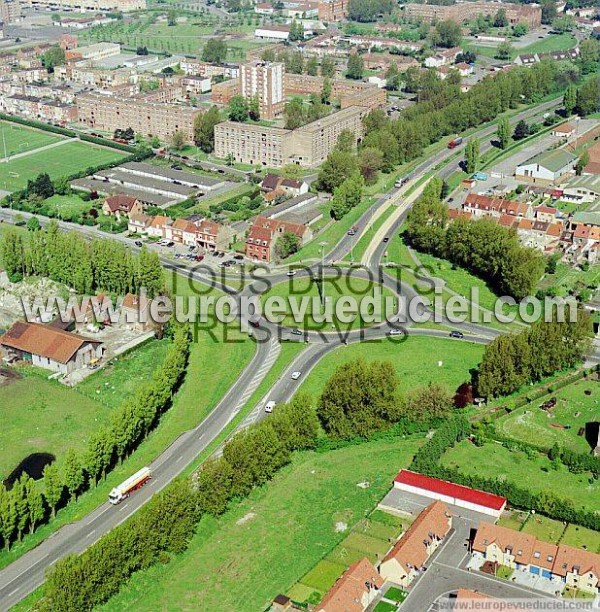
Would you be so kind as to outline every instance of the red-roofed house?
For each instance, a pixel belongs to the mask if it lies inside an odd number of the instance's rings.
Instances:
[[[510,215],[514,217],[531,217],[531,207],[526,204],[501,198],[475,194],[468,194],[463,205],[463,210],[472,213],[474,217],[490,216],[498,218],[503,214]]]
[[[426,561],[437,548],[451,529],[451,516],[446,505],[440,501],[435,501],[422,511],[406,532],[401,537],[383,559],[379,567],[379,572],[384,579],[406,587],[412,582],[425,565]]]
[[[552,129],[551,134],[553,136],[564,137],[568,137],[575,133],[576,129],[571,123],[567,122],[557,126]]]
[[[300,238],[302,245],[312,239],[313,233],[310,227],[300,224],[258,216],[249,231],[246,241],[246,255],[248,258],[269,263],[273,261],[275,252],[274,250],[277,239],[285,233],[294,233]]]
[[[459,507],[474,510],[498,518],[506,507],[506,498],[482,491],[427,476],[407,470],[401,470],[394,480],[394,488],[395,488],[442,501]]]
[[[564,544],[557,545],[538,540],[535,536],[481,521],[476,534],[472,549],[474,553],[482,555],[485,560],[490,561],[548,579],[560,585],[565,585],[591,593],[598,594],[600,579],[600,555]]]
[[[203,219],[196,222],[196,243],[201,247],[208,250],[224,250],[228,248],[233,238],[233,233],[230,227],[216,222],[209,219]]]
[[[316,607],[316,612],[363,612],[374,599],[384,582],[368,559],[364,557],[349,567],[333,586]]]

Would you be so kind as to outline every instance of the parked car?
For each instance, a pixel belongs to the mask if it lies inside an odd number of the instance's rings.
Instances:
[[[171,167],[172,169],[181,171],[183,169],[182,166],[181,166],[177,164],[172,164]]]
[[[291,330],[291,334],[293,335],[302,336],[303,334],[302,330],[298,329],[299,328],[295,328]]]
[[[170,247],[168,248],[172,248],[174,246],[174,242],[172,241],[168,241],[165,246]]]
[[[134,242],[135,246],[142,248],[143,244],[140,240],[137,240]]]
[[[275,406],[276,406],[276,402],[274,401],[268,401],[265,406],[265,412],[268,413],[272,413]]]
[[[199,262],[203,260],[204,259],[204,255],[202,254],[195,256],[195,260]]]
[[[400,329],[392,328],[387,333],[388,336],[399,336],[404,334],[403,330]]]
[[[296,276],[297,270],[290,270],[287,272],[287,276],[290,277]]]
[[[383,238],[383,243],[387,243],[389,240],[389,236],[388,238],[387,236]]]
[[[244,259],[244,255],[240,254],[237,254],[233,256],[235,260],[242,260]]]
[[[291,379],[294,380],[298,380],[301,376],[301,372],[299,371],[294,371],[291,376]]]
[[[449,335],[450,337],[460,339],[464,338],[464,334],[460,331],[452,330]]]

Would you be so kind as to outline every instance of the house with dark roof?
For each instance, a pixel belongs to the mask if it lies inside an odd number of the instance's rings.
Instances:
[[[388,580],[403,587],[407,587],[425,567],[425,563],[441,543],[451,529],[452,519],[447,507],[444,503],[438,500],[427,506],[386,555],[379,566],[379,572],[384,580]]]
[[[124,216],[128,218],[133,215],[139,215],[143,214],[143,205],[139,200],[131,196],[124,194],[119,194],[107,197],[102,206],[103,214],[114,216],[120,221],[122,216]]]
[[[102,342],[84,337],[64,330],[57,326],[17,321],[0,338],[0,348],[5,359],[19,359],[45,369],[66,374],[83,367],[94,359],[100,359],[104,351],[104,346]]]
[[[265,192],[265,199],[270,194],[275,194],[270,196],[270,201],[279,195],[288,195],[293,197],[308,193],[309,185],[304,181],[282,177],[274,174],[267,174],[260,184],[261,191]]]

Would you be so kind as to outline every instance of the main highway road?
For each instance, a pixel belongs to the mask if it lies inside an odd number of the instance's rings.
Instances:
[[[112,507],[107,501],[77,522],[64,526],[50,536],[37,547],[0,571],[0,609],[7,610],[42,584],[46,571],[65,555],[81,552],[109,531],[129,518],[157,492],[163,488],[204,452],[241,410],[269,371],[276,360],[280,350],[279,333],[286,340],[298,339],[289,335],[289,330],[276,330],[272,325],[262,324],[252,332],[256,338],[256,354],[237,380],[214,409],[197,427],[184,433],[152,463],[153,477],[149,484],[138,491],[122,504]],[[243,422],[242,426],[264,417],[263,404],[268,400],[284,402],[290,399],[302,381],[326,353],[343,345],[343,340],[339,335],[309,333],[309,343]],[[385,339],[391,325],[387,323],[361,332],[355,331],[347,336],[346,342],[356,342],[364,339],[401,342],[403,338]],[[498,332],[491,329],[465,323],[461,328],[466,338],[456,342],[488,343]],[[454,155],[452,151],[444,150],[417,166],[410,177],[413,182]],[[193,271],[163,258],[163,265],[203,282],[211,282],[220,288],[226,288],[209,275],[199,270]],[[324,258],[328,261],[340,261],[350,250],[354,238],[345,235]],[[392,277],[384,273],[378,279],[397,294],[401,293],[410,300],[415,291],[404,285],[398,286]],[[378,273],[386,245],[378,244],[368,268],[358,274]],[[552,101],[520,113],[514,120],[538,115],[555,107],[559,103]],[[447,332],[433,329],[408,327],[405,333],[447,338]],[[386,199],[381,197],[358,223],[360,236],[364,231],[374,210],[385,204]],[[90,238],[103,236],[92,228],[60,223],[62,228],[79,231]],[[0,209],[0,220],[14,221],[15,211]],[[496,129],[492,126],[473,134],[479,138],[486,138]],[[286,279],[286,273],[276,273],[268,277],[271,284]],[[300,381],[291,380],[292,371],[303,372]],[[403,219],[404,215],[394,221],[391,232],[396,231]],[[455,162],[450,161],[442,171]]]

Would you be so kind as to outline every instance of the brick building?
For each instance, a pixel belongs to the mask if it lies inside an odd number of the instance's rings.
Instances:
[[[241,65],[239,80],[240,93],[247,99],[254,97],[258,98],[261,119],[272,119],[282,113],[285,105],[284,82],[284,76],[285,72],[283,63],[275,62],[254,61]]]
[[[320,0],[318,4],[318,20],[329,22],[334,21],[340,21],[346,19],[348,15],[348,0]]]

